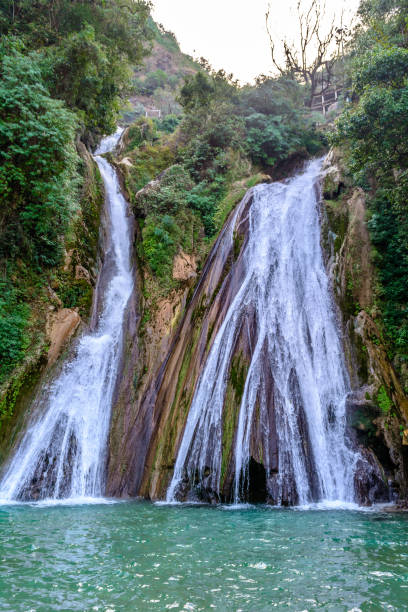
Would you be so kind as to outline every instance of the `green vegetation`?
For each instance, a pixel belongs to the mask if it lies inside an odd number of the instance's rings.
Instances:
[[[200,70],[186,76],[178,100],[183,110],[182,121],[171,115],[160,121],[142,118],[134,122],[128,130],[125,155],[133,165],[123,168],[127,190],[136,214],[143,224],[143,242],[141,255],[160,284],[168,289],[171,284],[172,260],[180,247],[189,252],[204,256],[229,213],[250,187],[259,181],[265,171],[272,172],[280,164],[304,158],[321,150],[325,143],[324,137],[315,130],[311,117],[304,109],[305,89],[290,78],[260,78],[255,86],[240,87],[231,76],[222,71],[214,72],[206,62],[202,61]],[[137,191],[171,165],[155,183],[136,195]]]
[[[376,400],[379,407],[382,413],[385,415],[389,414],[390,411],[393,405],[393,404],[388,395],[386,391],[384,386],[382,385],[379,389],[377,395]]]
[[[141,0],[84,0],[77,2],[66,0],[41,1],[23,0],[0,0],[0,374],[0,384],[5,383],[17,367],[41,346],[45,347],[44,331],[47,312],[52,307],[76,307],[83,316],[89,312],[99,228],[99,217],[102,194],[98,174],[83,144],[91,145],[114,128],[131,81],[131,71],[149,51],[152,34],[148,26],[150,4]],[[11,381],[14,397],[19,387]],[[24,371],[15,380],[24,378]],[[82,276],[78,269],[86,270]]]
[[[355,103],[348,106],[338,122],[334,140],[347,150],[349,167],[354,177],[354,181],[367,192],[370,217],[368,224],[373,244],[376,248],[375,261],[379,272],[380,288],[378,299],[395,366],[401,373],[408,362],[408,125],[408,26],[406,18],[408,6],[406,0],[388,0],[382,3],[375,0],[364,0],[360,7],[361,26],[357,30],[352,47],[352,79]]]
[[[20,297],[16,289],[9,283],[2,281],[0,284],[0,384],[12,369],[15,363],[22,359],[24,355],[24,351],[28,345],[28,340],[26,332],[30,310],[27,305],[21,302]]]
[[[111,133],[115,126],[121,100],[129,88],[131,66],[140,63],[150,47],[145,44],[153,35],[148,26],[149,4],[141,0],[84,0],[77,2],[62,0],[32,2],[32,0],[0,0],[0,35],[16,42],[27,54],[33,51],[38,57],[46,83],[52,97],[64,100],[67,106],[75,112],[85,131],[85,136],[92,140],[96,134]]]
[[[20,256],[40,266],[54,266],[61,257],[61,239],[77,204],[76,191],[76,166],[78,159],[74,146],[75,128],[75,116],[59,101],[53,100],[44,84],[38,64],[32,55],[26,56],[14,50],[6,54],[4,48],[0,52],[0,120],[1,124],[0,139],[0,199],[3,203],[0,221],[0,258],[14,259]]]
[[[143,68],[138,68],[135,72],[133,80],[134,94],[132,98],[132,104],[124,117],[130,122],[138,116],[145,114],[145,110],[152,108],[161,110],[165,120],[168,115],[172,115],[179,120],[182,110],[178,100],[179,89],[183,84],[184,77],[189,74],[193,74],[199,69],[199,65],[190,57],[181,52],[176,38],[172,32],[167,31],[160,25],[149,19],[148,26],[153,40],[153,44],[151,53],[145,62]]]

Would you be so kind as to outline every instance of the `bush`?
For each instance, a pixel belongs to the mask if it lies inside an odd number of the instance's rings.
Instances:
[[[143,249],[145,257],[154,275],[160,278],[171,277],[171,268],[173,259],[177,251],[178,246],[177,241],[179,237],[179,230],[173,217],[169,215],[165,215],[158,217],[152,216],[147,219],[143,231]]]
[[[149,186],[138,195],[137,200],[137,204],[145,216],[154,215],[162,215],[175,214],[186,205],[187,197],[187,193],[192,189],[193,184],[187,171],[180,165],[174,165],[167,170],[156,185]]]
[[[21,301],[17,292],[11,285],[3,281],[0,281],[0,384],[22,358],[29,342],[26,330],[30,313],[29,307]]]

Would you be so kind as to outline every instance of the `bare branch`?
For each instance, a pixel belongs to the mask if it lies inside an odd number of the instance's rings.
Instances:
[[[296,6],[296,13],[298,28],[298,43],[291,43],[286,39],[282,41],[282,47],[284,62],[279,61],[275,42],[270,27],[270,22],[272,7],[270,1],[266,15],[266,27],[270,42],[272,62],[280,74],[290,74],[295,77],[310,85],[310,104],[321,86],[321,93],[330,87],[334,77],[334,64],[341,51],[344,39],[343,16],[342,12],[340,26],[336,26],[336,19],[334,15],[328,26],[325,26],[326,8],[325,0],[309,0],[305,7],[304,0],[298,0]]]

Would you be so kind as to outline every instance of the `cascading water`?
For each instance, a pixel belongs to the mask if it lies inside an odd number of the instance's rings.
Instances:
[[[33,416],[0,484],[0,499],[11,500],[28,499],[97,497],[103,494],[107,447],[111,410],[123,343],[123,322],[125,310],[133,288],[133,279],[131,259],[131,241],[126,202],[121,194],[118,179],[114,168],[100,155],[114,149],[123,131],[119,129],[116,134],[103,140],[95,156],[104,182],[110,229],[110,246],[105,256],[101,274],[109,279],[99,308],[95,301],[93,317],[93,329],[79,340],[74,358],[64,366],[60,375],[51,384],[41,391]]]
[[[257,186],[249,212],[248,240],[242,254],[245,270],[244,279],[217,334],[196,388],[176,462],[173,477],[167,492],[167,501],[171,502],[181,498],[187,481],[190,491],[206,488],[219,496],[222,458],[222,417],[232,357],[240,330],[255,318],[256,336],[253,345],[240,407],[234,447],[234,475],[233,496],[236,502],[244,499],[248,485],[251,450],[251,436],[255,410],[260,411],[263,425],[264,449],[268,451],[272,433],[269,429],[267,414],[273,409],[278,451],[277,469],[269,465],[270,452],[264,453],[267,495],[275,504],[288,503],[305,504],[314,501],[333,500],[354,501],[354,473],[359,454],[352,450],[347,438],[345,405],[349,384],[321,249],[316,183],[321,169],[321,161],[312,161],[304,172],[287,182]],[[272,384],[267,384],[267,369],[272,379]]]

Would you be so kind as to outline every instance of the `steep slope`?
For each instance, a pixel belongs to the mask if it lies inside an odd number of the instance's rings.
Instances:
[[[108,473],[108,495],[123,496],[141,495],[155,499],[164,497],[171,481],[185,431],[189,412],[207,361],[234,301],[245,285],[247,264],[245,260],[250,228],[251,209],[254,205],[254,193],[251,189],[242,202],[230,216],[207,260],[193,292],[189,288],[195,281],[191,277],[178,300],[169,303],[167,325],[156,327],[156,351],[153,347],[151,329],[147,339],[133,328],[128,336],[129,352],[125,369],[128,373],[122,384],[119,401],[114,410]],[[311,436],[311,427],[301,409],[300,390],[296,391],[295,380],[288,386],[297,398],[299,414],[295,427],[300,431],[282,452],[283,425],[276,422],[280,417],[275,388],[280,384],[275,361],[266,353],[260,356],[262,392],[248,420],[248,456],[243,458],[248,469],[243,483],[237,475],[237,456],[235,448],[238,434],[240,408],[245,395],[247,378],[253,393],[257,388],[251,367],[261,330],[260,312],[248,301],[232,337],[234,342],[228,350],[225,372],[218,368],[206,383],[210,389],[223,381],[221,422],[212,429],[202,464],[197,464],[197,470],[179,474],[178,495],[184,498],[194,489],[194,495],[209,501],[232,500],[237,484],[242,487],[244,499],[288,504],[340,495],[335,484],[332,493],[323,493],[327,477],[309,479],[304,497],[299,488],[299,476],[293,468],[297,445],[302,439],[306,473],[315,474],[316,442]],[[355,478],[348,492],[353,498],[353,487],[360,502],[369,503],[376,499],[388,499],[388,489],[379,467],[368,450],[355,459]],[[350,435],[341,432],[342,417],[338,417],[339,429],[333,414],[329,423],[325,425],[335,438],[331,443],[331,452],[342,449],[340,437]],[[285,452],[292,467],[287,473],[283,465]],[[206,424],[200,423],[195,431],[204,436]],[[354,461],[343,456],[340,464],[346,466]],[[340,374],[332,374],[323,377],[331,381]],[[205,407],[203,403],[199,409],[205,416]],[[334,350],[332,340],[326,350]],[[281,414],[288,416],[288,407]],[[137,372],[132,383],[132,372]]]
[[[161,112],[162,117],[172,114],[180,114],[181,108],[177,100],[179,90],[183,83],[184,77],[196,73],[200,67],[191,57],[181,52],[178,42],[173,33],[165,30],[162,26],[151,21],[150,26],[153,33],[153,43],[150,55],[145,59],[143,67],[135,70],[134,81],[136,93],[131,96],[130,102],[134,109],[133,113],[126,114],[127,119],[132,118],[137,114],[147,114],[153,117],[158,116],[157,110]]]
[[[373,252],[367,227],[367,212],[364,191],[353,186],[346,173],[341,150],[335,149],[327,157],[325,165],[327,174],[323,187],[324,196],[323,221],[323,241],[334,292],[342,318],[348,367],[353,390],[353,395],[349,404],[349,423],[358,442],[374,453],[383,471],[383,475],[395,492],[404,498],[408,492],[408,400],[390,359],[381,313],[376,304],[377,280],[377,271],[373,258]]]

